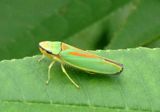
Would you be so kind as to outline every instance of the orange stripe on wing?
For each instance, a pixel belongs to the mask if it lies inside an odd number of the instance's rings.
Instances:
[[[89,58],[98,58],[98,56],[93,54],[86,53],[84,54],[85,53],[73,52],[68,53],[75,56],[79,56]]]
[[[63,43],[62,44],[62,50],[70,49],[69,48],[69,46],[67,44]]]

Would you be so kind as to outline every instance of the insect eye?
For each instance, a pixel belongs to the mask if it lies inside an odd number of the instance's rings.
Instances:
[[[48,54],[52,54],[52,52],[46,50],[46,51]]]

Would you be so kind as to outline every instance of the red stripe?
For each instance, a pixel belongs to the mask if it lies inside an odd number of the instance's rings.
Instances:
[[[90,53],[86,54],[77,52],[70,52],[71,55],[84,57],[91,58],[97,58],[99,56],[92,54],[88,54]]]

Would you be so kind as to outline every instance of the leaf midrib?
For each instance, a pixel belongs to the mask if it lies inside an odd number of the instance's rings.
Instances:
[[[55,103],[44,102],[36,101],[29,101],[15,100],[1,100],[0,103],[8,103],[12,104],[16,103],[27,104],[33,105],[34,104],[42,104],[46,105],[59,106],[65,106],[72,107],[76,107],[80,108],[78,107],[86,108],[91,107],[89,108],[103,109],[118,110],[116,111],[120,110],[123,111],[121,110],[125,110],[130,111],[128,110],[133,111],[140,111],[147,112],[152,110],[144,109],[146,110],[142,109],[138,109],[126,107],[127,108],[123,107],[113,107],[103,106],[93,105],[79,104],[69,104]]]

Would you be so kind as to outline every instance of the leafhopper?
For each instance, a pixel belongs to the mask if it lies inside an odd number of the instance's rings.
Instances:
[[[85,51],[67,44],[62,42],[56,41],[43,41],[39,43],[39,48],[42,54],[43,54],[39,61],[46,57],[50,58],[52,61],[48,69],[48,80],[45,82],[48,84],[50,80],[50,71],[53,65],[56,61],[60,62],[62,71],[74,85],[78,88],[79,88],[79,85],[70,77],[65,68],[64,65],[68,65],[76,68],[87,72],[93,74],[99,74],[110,75],[114,75],[121,72],[123,69],[123,65],[114,61],[98,55],[92,53],[88,51]]]

